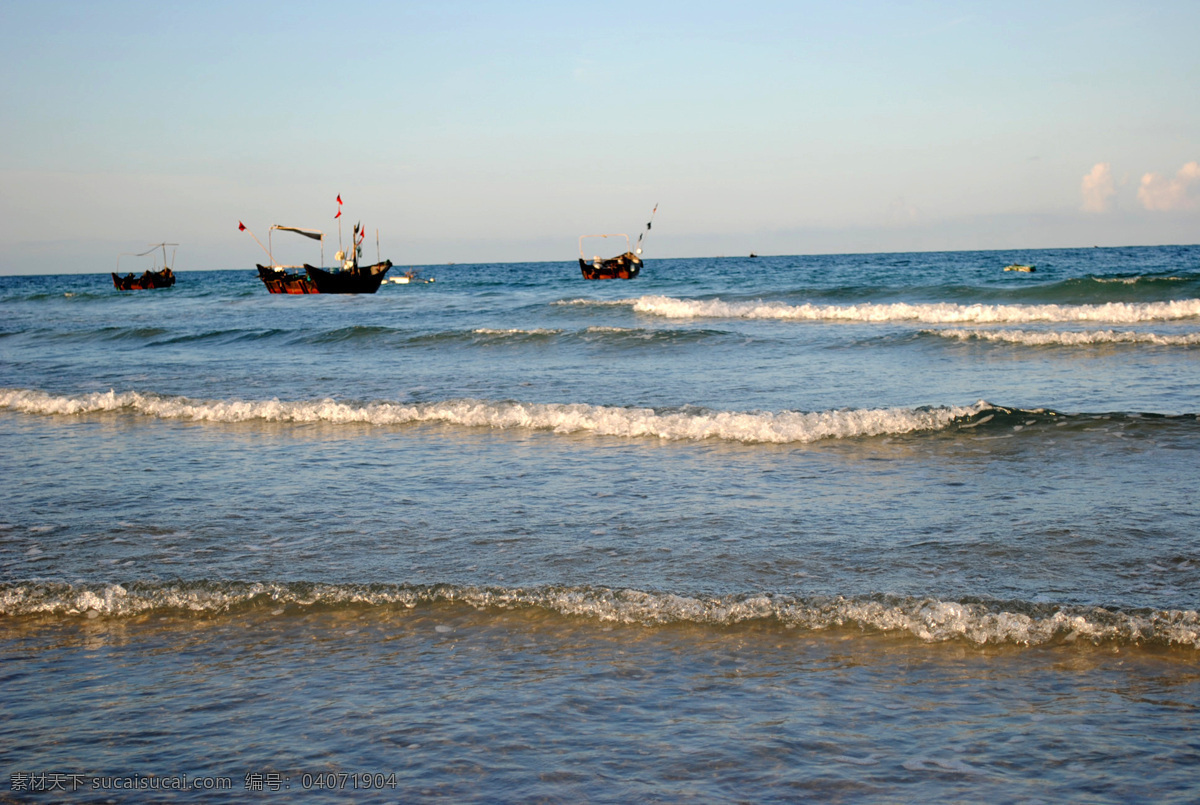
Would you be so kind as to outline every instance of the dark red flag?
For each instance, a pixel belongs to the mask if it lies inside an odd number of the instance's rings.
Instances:
[[[246,229],[245,225],[241,222],[239,220],[239,231],[245,231]]]
[[[340,218],[342,211],[339,209],[335,216],[335,219]]]
[[[343,203],[341,198],[340,195],[341,194],[338,194],[337,198],[337,202],[340,206]]]

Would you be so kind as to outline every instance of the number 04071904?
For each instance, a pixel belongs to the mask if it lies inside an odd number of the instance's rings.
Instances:
[[[330,773],[306,774],[301,775],[301,784],[304,789],[330,789],[334,790],[353,789],[397,789],[397,783],[396,774],[370,773]]]

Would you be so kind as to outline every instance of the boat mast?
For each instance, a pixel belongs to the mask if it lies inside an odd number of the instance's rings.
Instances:
[[[342,213],[342,201],[339,193],[337,196],[338,211],[335,217],[338,221],[339,229],[339,253],[343,254],[343,257],[339,259],[344,259],[344,251],[342,236],[342,223],[341,219]]]
[[[167,261],[165,250],[165,246],[168,245],[177,246],[178,244],[161,243],[159,245],[162,249],[164,261],[163,265],[164,269],[168,268],[170,267]],[[173,248],[172,259],[172,263],[174,262],[175,250]]]

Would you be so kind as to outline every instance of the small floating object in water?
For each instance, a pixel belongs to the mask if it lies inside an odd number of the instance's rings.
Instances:
[[[403,275],[384,280],[385,283],[400,284],[427,283],[435,282],[435,278],[425,278],[421,277],[419,272],[415,270],[410,270]]]
[[[1015,264],[1010,264],[1004,268],[1004,271],[1008,271],[1023,272],[1027,273],[1036,271],[1036,267],[1031,265]]]

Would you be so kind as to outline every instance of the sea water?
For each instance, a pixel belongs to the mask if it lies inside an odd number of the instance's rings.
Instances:
[[[386,284],[374,296],[270,296],[250,270],[179,270],[173,289],[119,293],[106,275],[0,277],[0,801],[891,802],[1190,802],[1200,797],[1200,503],[1200,246],[1111,249],[649,260],[638,280],[584,282],[575,263],[421,266],[430,283]],[[1037,265],[1034,273],[1004,272],[1011,262]]]

